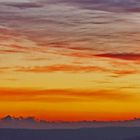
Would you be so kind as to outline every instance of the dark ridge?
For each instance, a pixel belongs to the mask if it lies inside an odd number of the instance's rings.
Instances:
[[[140,134],[140,127],[131,128],[123,127],[111,127],[109,128],[98,128],[82,129],[70,130],[72,129],[67,130],[63,129],[64,130],[40,130],[22,129],[0,129],[0,139],[5,140],[44,140],[139,140],[140,137],[136,137]],[[132,139],[133,138],[135,139]]]
[[[136,137],[125,139],[126,140],[140,140],[140,136],[136,136]]]

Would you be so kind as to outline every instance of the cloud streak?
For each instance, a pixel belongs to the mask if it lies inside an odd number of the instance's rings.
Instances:
[[[54,3],[64,3],[71,4],[77,6],[81,7],[80,8],[92,10],[94,9],[99,10],[110,11],[117,12],[115,11],[120,12],[139,12],[139,10],[137,10],[140,5],[139,0],[122,0],[124,1],[120,0],[70,0],[72,1],[66,0],[56,0],[48,1],[42,0],[43,3],[47,2]]]
[[[24,102],[77,102],[92,101],[96,100],[97,101],[106,101],[110,100],[119,101],[130,101],[136,98],[131,94],[127,94],[120,91],[119,92],[115,90],[89,90],[71,89],[50,89],[42,90],[24,89],[3,89],[1,88],[0,90],[1,102],[10,101],[19,102],[23,101]]]
[[[100,57],[108,58],[119,59],[131,61],[140,61],[140,54],[138,53],[106,53],[104,54],[98,54],[95,56]]]
[[[15,71],[22,72],[30,72],[41,73],[56,72],[75,72],[73,73],[78,72],[78,73],[81,72],[105,72],[109,70],[106,69],[101,67],[95,66],[90,66],[74,65],[68,65],[62,64],[64,65],[59,64],[58,65],[44,66],[29,67],[25,67],[17,68],[17,70]]]
[[[35,8],[40,8],[44,6],[36,2],[19,2],[21,3],[17,2],[12,2],[10,3],[11,2],[3,4],[6,6],[22,9]]]

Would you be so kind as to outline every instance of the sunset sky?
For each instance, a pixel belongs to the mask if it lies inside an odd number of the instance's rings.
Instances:
[[[39,119],[69,121],[92,120],[119,120],[130,119],[136,117],[140,117],[140,4],[139,0],[0,0],[0,117],[9,114],[15,116],[34,116]]]

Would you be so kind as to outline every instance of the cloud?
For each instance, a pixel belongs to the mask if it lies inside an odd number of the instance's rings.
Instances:
[[[0,92],[0,97],[1,95],[0,101],[3,102],[8,101],[19,102],[23,101],[24,102],[77,102],[92,101],[96,100],[97,101],[112,101],[110,100],[119,101],[130,101],[134,99],[135,97],[135,95],[121,92],[123,91],[115,90],[89,90],[71,89],[48,89],[44,90],[28,89],[2,89],[1,87]]]
[[[12,44],[9,43],[8,45],[0,43],[2,44],[0,44],[1,46],[0,52],[1,54],[14,53],[28,53],[30,49],[31,48],[23,47],[23,46],[16,44],[18,45]]]
[[[16,49],[23,50],[25,50],[29,48],[18,45],[10,45],[9,47]]]
[[[113,11],[114,12],[118,11],[119,12],[129,12],[127,11],[135,12],[139,12],[139,9],[138,11],[134,9],[138,9],[139,5],[140,5],[139,0],[122,0],[124,1],[120,0],[70,0],[72,1],[66,0],[48,0],[47,2],[54,3],[65,3],[74,5],[84,9],[93,10],[93,9],[96,10]],[[42,2],[46,2],[45,0],[42,0]]]
[[[8,70],[10,70],[10,67],[0,67],[0,73],[2,73]]]
[[[35,2],[11,2],[10,4],[10,2],[3,5],[8,6],[22,9],[31,8],[39,8],[44,6],[40,4]]]
[[[140,71],[133,69],[134,70],[129,69],[131,70],[117,70],[113,71],[111,77],[114,77],[119,78],[123,76],[126,76],[135,74],[139,74],[140,72]]]
[[[103,11],[106,9],[106,11],[119,9],[113,7],[121,7],[122,10],[128,7],[132,8],[138,6],[138,1],[125,1],[101,0],[71,0],[73,1],[67,0],[40,0],[24,2],[13,1],[5,2],[5,7],[1,6],[0,9],[0,21],[1,25],[6,25],[3,23],[7,23],[6,26],[11,28],[16,31],[21,33],[24,36],[38,44],[39,48],[43,43],[48,48],[52,49],[53,45],[60,49],[64,47],[73,50],[77,51],[88,48],[91,52],[94,47],[94,50],[97,50],[101,47],[97,47],[102,44],[101,43],[108,47],[102,49],[107,50],[113,49],[109,42],[110,40],[114,41],[113,37],[122,29],[120,27],[124,27],[123,29],[127,29],[127,31],[131,30],[135,31],[134,25],[136,28],[134,21],[139,22],[137,15],[132,16],[123,14],[118,16],[112,12],[107,12]],[[68,44],[59,44],[54,42],[81,42],[81,44],[87,42],[90,44],[85,46],[81,45],[78,48],[75,43],[73,47]],[[21,10],[21,8],[29,8],[25,10]],[[123,43],[119,40],[115,41],[118,42]],[[53,42],[54,44],[49,43],[47,42]],[[136,34],[139,36],[139,33]]]
[[[62,52],[61,55],[73,57],[84,58],[95,58],[95,54],[88,52],[80,52],[76,51],[78,52],[67,52],[69,53],[65,52]]]
[[[105,53],[101,54],[98,54],[94,56],[107,58],[119,59],[131,61],[140,61],[140,54],[138,53]]]
[[[20,66],[8,67],[1,67],[0,70],[2,72],[4,72],[8,70],[16,72],[33,73],[53,73],[60,72],[65,73],[63,72],[70,73],[75,73],[73,74],[80,73],[101,73],[112,74],[114,78],[115,77],[120,77],[130,75],[136,74],[140,73],[140,71],[137,69],[124,67],[120,69],[120,67],[116,68],[117,69],[112,68],[108,68],[99,66],[85,65],[77,63],[74,62],[73,65],[60,64],[44,66],[34,66],[24,67]],[[35,60],[33,59],[29,59],[27,60],[34,61],[38,61],[47,60],[44,58],[35,58]]]
[[[41,73],[56,72],[75,72],[73,73],[80,72],[105,72],[109,71],[105,68],[100,67],[96,66],[90,66],[74,65],[70,65],[60,64],[56,64],[58,65],[43,66],[27,67],[20,67],[16,69],[16,71],[21,72],[28,72]]]
[[[24,51],[14,50],[0,50],[0,53],[4,54],[9,53],[26,53]]]
[[[122,75],[126,75],[135,74],[139,72],[136,70],[119,70],[121,71],[117,70],[119,71],[114,72],[115,74]]]
[[[3,41],[4,41],[11,38],[17,37],[18,33],[15,32],[15,31],[8,27],[4,26],[0,26],[0,40]],[[4,19],[4,17],[1,19],[0,20],[2,20]]]

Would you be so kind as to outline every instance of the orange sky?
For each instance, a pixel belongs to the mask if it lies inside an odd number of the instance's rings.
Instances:
[[[70,3],[66,0],[59,2],[47,1],[46,3],[38,0],[36,1],[19,1],[13,0],[10,2],[8,1],[0,3],[0,86],[0,117],[9,114],[15,116],[34,116],[39,119],[56,120],[67,120],[71,121],[84,120],[118,120],[127,119],[135,117],[140,117],[140,48],[140,42],[139,38],[140,34],[140,27],[139,29],[140,20],[139,11],[129,11],[130,13],[122,6],[116,8],[116,12],[114,8],[108,12],[103,2],[104,7],[100,8],[98,6],[97,10],[84,7],[81,0],[81,3]],[[89,7],[89,2],[85,4]],[[96,7],[96,3],[91,3]],[[26,5],[30,4],[31,5],[26,7]]]

